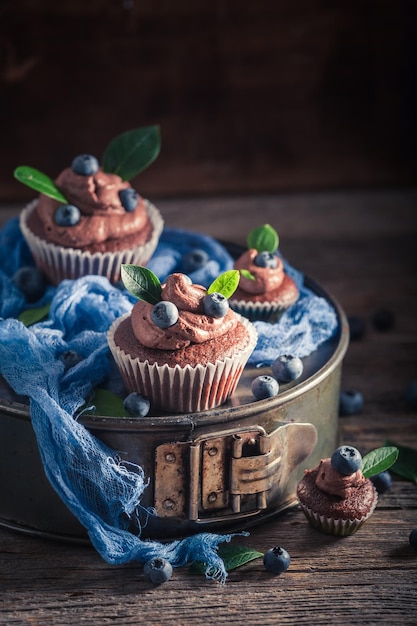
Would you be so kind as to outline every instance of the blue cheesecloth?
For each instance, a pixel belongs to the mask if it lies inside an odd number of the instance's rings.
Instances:
[[[136,561],[143,563],[155,556],[167,558],[175,568],[196,560],[206,564],[205,576],[224,583],[228,574],[218,551],[219,543],[231,541],[233,534],[201,533],[167,543],[142,538],[128,530],[130,521],[136,518],[142,495],[149,482],[141,467],[121,461],[117,451],[108,448],[75,419],[86,406],[86,401],[95,386],[99,385],[109,374],[111,363],[107,341],[107,331],[114,320],[130,310],[135,300],[126,290],[110,284],[106,277],[88,276],[75,280],[64,280],[57,288],[50,286],[38,302],[29,306],[11,279],[18,267],[34,263],[20,231],[18,219],[14,218],[8,222],[0,233],[0,373],[17,394],[28,397],[31,419],[46,476],[57,493],[86,529],[92,544],[105,561],[111,564],[121,564]],[[329,303],[303,286],[301,274],[286,264],[286,268],[300,287],[300,299],[275,325],[255,322],[260,338],[250,361],[253,365],[271,363],[278,354],[287,353],[306,356],[334,334],[337,328],[336,313]],[[165,228],[155,252],[148,265],[162,281],[173,271],[181,271],[181,257],[194,248],[205,249],[211,260],[204,267],[190,274],[193,282],[207,286],[221,273],[233,267],[233,259],[225,247],[208,236],[177,229]],[[17,319],[22,310],[39,306],[51,302],[48,319],[27,327]],[[70,349],[84,358],[67,371],[60,356]]]

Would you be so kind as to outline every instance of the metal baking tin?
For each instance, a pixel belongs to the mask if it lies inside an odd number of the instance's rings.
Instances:
[[[348,345],[349,335],[346,317],[339,304],[311,279],[306,279],[306,285],[323,297],[334,307],[339,323],[337,334],[304,360],[304,375],[294,383],[281,386],[277,397],[254,402],[249,386],[254,377],[268,372],[268,368],[246,368],[233,398],[217,409],[198,413],[129,419],[112,417],[83,417],[79,419],[91,433],[118,453],[121,459],[142,466],[150,482],[142,497],[140,511],[149,508],[156,510],[156,515],[148,515],[140,521],[142,536],[161,540],[202,531],[238,530],[262,522],[296,505],[295,490],[305,468],[311,467],[330,454],[338,444],[338,411],[342,362]],[[30,419],[29,409],[23,400],[0,399],[0,525],[34,535],[78,542],[87,541],[85,530],[56,494],[45,476]],[[132,524],[132,531],[137,532],[136,524]]]

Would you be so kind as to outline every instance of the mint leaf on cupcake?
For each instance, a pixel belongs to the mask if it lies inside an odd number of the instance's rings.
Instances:
[[[382,472],[390,468],[394,464],[397,459],[399,452],[398,448],[394,446],[385,446],[373,450],[363,457],[362,464],[362,472],[365,478],[369,478]]]
[[[209,287],[206,294],[219,293],[227,299],[231,297],[236,290],[238,286],[240,277],[240,272],[237,270],[230,270],[223,273],[214,280]]]
[[[43,194],[64,204],[67,204],[67,200],[56,186],[54,182],[45,174],[34,168],[27,166],[18,166],[14,171],[14,176],[18,181],[35,190]]]
[[[108,145],[104,153],[102,160],[102,167],[105,172],[115,174],[121,177],[125,181],[131,180],[150,165],[155,160],[159,154],[160,148],[160,130],[158,125],[143,127],[124,132],[113,139]]]
[[[130,293],[139,299],[149,303],[150,304],[157,304],[161,299],[161,284],[159,279],[150,269],[140,266],[129,264],[121,264],[121,278],[124,285]]]
[[[273,253],[277,250],[279,242],[278,234],[273,227],[268,224],[265,224],[252,230],[247,237],[247,244],[249,249],[255,249],[259,252],[268,252]]]

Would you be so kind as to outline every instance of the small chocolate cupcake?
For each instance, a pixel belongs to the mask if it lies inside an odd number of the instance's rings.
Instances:
[[[370,478],[365,478],[361,470],[362,464],[362,458],[359,452],[351,446],[342,446],[334,452],[331,458],[321,460],[319,466],[305,472],[297,487],[297,496],[304,514],[313,527],[325,533],[342,537],[354,534],[371,516],[376,506],[378,499],[377,492]]]
[[[154,298],[148,298],[151,288],[147,287],[147,301],[139,298],[130,313],[114,322],[108,333],[109,345],[128,392],[136,391],[150,400],[152,410],[176,413],[196,412],[211,409],[221,405],[233,394],[248,359],[256,344],[257,334],[251,323],[231,310],[226,297],[218,292],[207,290],[201,285],[192,284],[188,276],[177,273],[169,275]],[[140,277],[134,283],[144,285],[144,281]],[[231,274],[236,274],[236,285],[238,281],[238,274],[232,270]],[[143,271],[147,268],[135,268]],[[148,277],[152,273],[147,269]]]
[[[241,272],[239,286],[230,302],[231,308],[252,321],[263,321],[271,323],[277,322],[281,316],[290,306],[296,302],[299,296],[299,291],[295,282],[284,270],[284,265],[282,260],[276,253],[278,245],[278,236],[275,230],[269,225],[264,225],[248,233],[248,249],[235,261],[234,268]]]

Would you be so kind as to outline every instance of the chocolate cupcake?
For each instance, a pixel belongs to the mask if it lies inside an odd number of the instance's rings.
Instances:
[[[142,275],[151,276],[153,287],[148,285],[143,289],[144,281],[135,279],[134,283],[143,285],[138,292],[135,287],[132,291],[139,299],[134,305],[130,314],[115,321],[108,333],[109,346],[121,373],[125,385],[129,392],[136,391],[150,400],[152,410],[176,413],[194,412],[212,409],[224,403],[234,392],[246,363],[256,344],[257,334],[251,323],[235,313],[229,308],[226,294],[215,288],[224,275],[238,283],[238,273],[232,270],[219,277],[208,290],[200,285],[192,284],[188,276],[178,273],[169,275],[164,284],[159,286],[151,272],[145,268],[133,268],[129,271],[140,271]],[[129,289],[129,281],[123,268],[122,277]],[[156,291],[148,298],[154,286]]]
[[[23,210],[20,221],[21,230],[37,266],[54,285],[65,279],[75,279],[88,274],[105,275],[113,284],[120,279],[120,268],[123,263],[145,264],[153,254],[163,228],[163,220],[157,208],[147,200],[143,199],[129,183],[126,177],[132,177],[152,160],[159,150],[159,131],[152,127],[127,132],[113,140],[104,154],[102,166],[93,155],[80,155],[73,160],[71,167],[65,169],[53,182],[35,169],[23,167],[17,168],[15,174],[18,179],[43,193]],[[147,155],[141,151],[129,151],[143,136],[153,139],[146,144]]]
[[[362,465],[362,458],[359,452],[351,446],[342,446],[334,452],[331,458],[323,459],[317,467],[305,471],[304,475],[297,487],[297,496],[304,514],[313,527],[325,533],[342,537],[354,534],[371,516],[376,506],[378,499],[377,492],[371,480],[365,477],[361,469]]]
[[[264,225],[253,230],[248,236],[248,249],[235,261],[234,268],[240,271],[241,275],[239,285],[230,302],[231,308],[252,321],[263,321],[271,323],[277,322],[281,316],[290,306],[296,302],[299,296],[299,291],[295,282],[285,271],[282,259],[276,254],[279,239],[275,230],[270,225]]]

